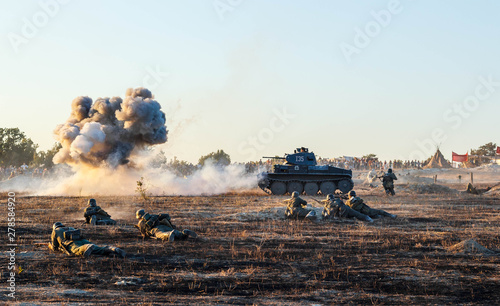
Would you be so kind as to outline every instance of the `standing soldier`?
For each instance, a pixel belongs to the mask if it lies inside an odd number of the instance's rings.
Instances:
[[[368,216],[352,209],[349,206],[345,205],[343,201],[339,198],[335,198],[333,194],[328,194],[326,200],[322,200],[325,202],[324,209],[322,215],[324,219],[329,219],[333,217],[348,218],[356,218],[362,221],[373,222],[373,220]]]
[[[144,209],[141,209],[136,212],[136,217],[139,221],[137,227],[140,231],[143,237],[150,237],[158,239],[170,241],[171,242],[177,239],[185,240],[189,237],[196,238],[197,234],[193,231],[186,229],[181,231],[177,230],[175,226],[170,222],[171,219],[169,215],[165,213],[157,214],[150,214],[145,212]]]
[[[389,168],[387,174],[386,172],[382,178],[382,180],[383,186],[387,195],[389,195],[389,194],[393,196],[395,195],[394,186],[394,180],[397,180],[397,178],[395,174],[393,172],[391,168]]]
[[[306,201],[299,197],[299,193],[297,191],[293,191],[290,199],[286,200],[288,202],[287,207],[285,214],[285,217],[290,218],[306,218],[312,221],[316,221],[316,213],[314,210],[305,208],[307,204]]]
[[[90,199],[89,198],[88,203],[89,206],[85,209],[84,213],[85,221],[87,224],[96,225],[115,225],[116,221],[112,219],[110,215],[105,211],[98,206],[96,204],[96,200],[94,199]]]
[[[66,227],[60,222],[53,223],[53,231],[51,237],[51,241],[48,245],[51,250],[64,252],[68,255],[73,256],[73,255],[82,256],[86,258],[92,255],[99,255],[110,256],[117,255],[123,258],[127,255],[122,249],[116,247],[106,246],[98,246],[83,238],[80,230],[70,227]]]
[[[354,210],[366,215],[367,215],[372,218],[376,218],[380,216],[386,216],[394,219],[394,218],[398,217],[396,215],[390,214],[386,212],[383,210],[373,209],[366,205],[361,198],[356,196],[356,192],[352,189],[348,194],[349,198],[345,204]]]

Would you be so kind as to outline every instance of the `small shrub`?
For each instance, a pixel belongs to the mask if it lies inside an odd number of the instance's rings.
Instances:
[[[144,181],[144,178],[142,177],[135,183],[137,184],[136,191],[142,199],[146,201],[149,199],[147,193],[147,187]]]

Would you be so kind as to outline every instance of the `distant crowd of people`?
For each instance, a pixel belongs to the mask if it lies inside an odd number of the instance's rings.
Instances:
[[[318,158],[318,165],[329,165],[341,168],[355,170],[386,170],[390,168],[395,169],[418,169],[424,166],[421,161],[411,160],[413,161],[408,160],[404,161],[400,160],[381,161],[374,159],[369,159],[359,158],[353,157],[355,158],[344,158],[330,159]]]
[[[328,165],[346,169],[357,170],[382,170],[384,171],[390,168],[395,169],[418,169],[422,167],[423,163],[419,161],[381,161],[372,159],[354,158],[350,159],[342,158],[329,159],[325,158],[318,158],[317,163],[319,165]],[[47,176],[49,171],[47,168],[41,167],[31,167],[25,164],[18,167],[12,166],[4,167],[0,167],[0,180],[5,180],[13,178],[20,175],[43,178]],[[263,171],[272,171],[274,164],[282,164],[284,160],[275,160],[269,159],[264,161],[261,160],[243,163],[236,163],[244,166],[247,173],[253,173]]]
[[[18,167],[14,166],[0,167],[0,180],[8,180],[20,175],[26,176],[43,178],[47,176],[48,172],[48,168],[38,167],[30,167],[26,164],[22,164],[22,165]]]
[[[388,169],[398,169],[402,170],[411,169],[421,169],[424,165],[421,161],[411,160],[413,161],[408,160],[404,161],[399,160],[381,161],[373,159],[353,158],[337,158],[333,159],[323,158],[317,158],[317,165],[327,165],[334,166],[339,168],[355,170],[378,170],[385,171]],[[240,164],[244,165],[247,173],[251,173],[259,171],[271,171],[274,164],[282,164],[284,160],[275,160],[269,159],[265,161],[260,160]]]

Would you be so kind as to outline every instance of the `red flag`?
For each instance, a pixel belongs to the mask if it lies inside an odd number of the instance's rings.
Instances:
[[[497,145],[496,154],[500,154],[500,147],[498,146]]]
[[[452,161],[459,162],[464,162],[468,160],[468,153],[464,154],[466,155],[461,155],[457,154],[454,152],[452,152]]]

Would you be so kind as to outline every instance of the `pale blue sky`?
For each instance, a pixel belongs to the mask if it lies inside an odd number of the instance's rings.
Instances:
[[[38,1],[1,1],[0,55],[0,126],[20,128],[45,150],[55,142],[52,133],[54,127],[68,118],[72,99],[85,94],[94,99],[106,96],[124,96],[126,88],[154,84],[151,90],[166,112],[169,141],[165,147],[166,154],[194,162],[201,156],[217,149],[224,149],[236,161],[256,160],[263,155],[282,154],[304,145],[323,156],[334,157],[343,155],[356,156],[374,153],[383,159],[429,157],[436,141],[427,141],[435,129],[441,129],[448,138],[438,141],[445,156],[451,159],[451,150],[460,154],[491,141],[500,143],[497,124],[500,111],[500,86],[493,84],[489,92],[481,78],[500,82],[500,42],[497,37],[500,32],[500,1],[395,1],[399,12],[390,14],[390,21],[385,26],[378,23],[371,12],[387,11],[392,1],[217,1],[73,1],[59,5],[53,17],[43,20],[43,10]],[[375,25],[380,30],[348,61],[341,49],[342,42],[355,46],[356,27],[366,33],[366,27]],[[470,116],[459,123],[452,108],[474,94],[479,85],[479,103],[464,115]],[[36,17],[42,18],[36,33],[14,48],[11,42],[13,35],[23,36],[22,27]],[[277,120],[283,109],[296,116],[289,123]],[[222,14],[215,9],[214,3],[237,4]],[[162,73],[157,84],[150,71],[157,69]],[[249,144],[250,137],[259,139],[257,145]],[[423,150],[418,142],[429,143]],[[47,0],[40,3],[59,3]]]

